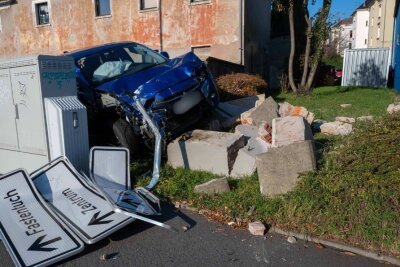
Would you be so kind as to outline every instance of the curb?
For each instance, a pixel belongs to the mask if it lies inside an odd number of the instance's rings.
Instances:
[[[291,232],[287,232],[273,226],[268,231],[277,234],[289,236],[293,236],[299,239],[315,243],[319,243],[325,246],[333,248],[340,250],[347,251],[369,258],[379,261],[384,261],[396,265],[400,266],[400,260],[394,257],[383,255],[351,246],[342,244],[340,243],[334,242],[312,237],[306,234],[302,234]]]

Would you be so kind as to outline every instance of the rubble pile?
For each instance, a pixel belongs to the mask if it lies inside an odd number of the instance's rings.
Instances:
[[[174,167],[182,167],[194,170],[202,170],[209,171],[217,175],[239,179],[251,175],[257,170],[260,183],[260,189],[261,193],[268,196],[285,193],[293,189],[296,184],[299,173],[315,170],[315,164],[313,136],[310,124],[314,121],[315,114],[303,107],[294,106],[286,102],[279,104],[271,97],[266,98],[261,95],[221,103],[217,110],[217,117],[222,127],[226,129],[235,125],[234,133],[212,131],[219,127],[213,127],[208,130],[195,130],[180,137],[169,144],[167,150],[169,164]],[[199,193],[218,193],[226,191],[218,189],[221,182],[212,180],[208,183],[196,187],[195,191]],[[225,185],[225,189],[230,187]],[[204,187],[209,189],[204,191]]]

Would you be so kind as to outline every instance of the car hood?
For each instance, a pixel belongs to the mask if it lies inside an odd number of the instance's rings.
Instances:
[[[96,87],[97,89],[114,95],[121,96],[134,93],[139,95],[142,98],[150,99],[156,97],[161,99],[168,97],[188,88],[196,85],[198,82],[195,76],[196,71],[203,63],[196,55],[191,52],[179,57],[169,60],[162,64],[149,69],[121,77],[117,79],[103,84]]]

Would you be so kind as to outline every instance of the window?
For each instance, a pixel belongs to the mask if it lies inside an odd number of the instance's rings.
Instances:
[[[351,49],[352,49],[352,43],[348,43],[348,48]]]
[[[158,0],[141,0],[140,3],[140,8],[141,10],[154,9],[158,8]]]
[[[374,26],[374,18],[372,18],[371,21],[371,26]]]
[[[36,23],[38,25],[48,25],[49,23],[49,11],[48,2],[43,2],[35,4]]]
[[[379,26],[377,32],[377,39],[379,39],[381,34],[381,30]]]
[[[198,3],[205,2],[209,2],[212,0],[190,0],[190,3]]]
[[[350,30],[350,38],[354,37],[353,36],[353,32],[354,31]]]
[[[95,0],[95,14],[97,17],[102,16],[107,16],[111,15],[111,9],[110,0]]]
[[[368,19],[366,22],[366,26],[368,26]]]
[[[377,16],[381,17],[382,13],[382,8],[380,3],[379,6],[379,15]]]
[[[366,38],[364,43],[365,43],[366,46],[367,44],[367,40]]]

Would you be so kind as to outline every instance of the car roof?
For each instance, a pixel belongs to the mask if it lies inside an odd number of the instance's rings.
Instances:
[[[129,44],[137,44],[134,42],[117,42],[113,43],[109,43],[81,49],[69,52],[63,54],[66,55],[73,57],[75,61],[76,60],[83,57],[99,52],[116,47]]]

